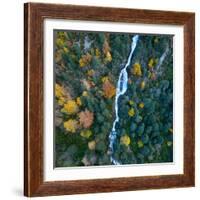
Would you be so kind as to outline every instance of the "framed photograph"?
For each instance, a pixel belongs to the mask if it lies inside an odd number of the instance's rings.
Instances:
[[[25,28],[24,55],[25,72],[24,91],[24,195],[29,196],[60,195],[86,193],[124,191],[147,189],[194,186],[195,167],[194,162],[194,154],[195,68],[195,13],[99,7],[33,3],[26,3],[24,11]]]

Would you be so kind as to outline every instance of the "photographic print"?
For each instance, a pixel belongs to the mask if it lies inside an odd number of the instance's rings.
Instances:
[[[190,187],[195,185],[195,71],[195,13],[170,11],[103,7],[36,3],[25,3],[24,8],[24,195],[29,197],[79,194],[88,193],[128,191],[150,189],[184,187]]]
[[[80,31],[64,30],[54,30],[54,145],[54,167],[70,167],[135,164],[162,163],[173,162],[173,35],[105,32]]]

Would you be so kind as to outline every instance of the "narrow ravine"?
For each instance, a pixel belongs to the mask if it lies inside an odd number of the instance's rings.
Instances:
[[[110,156],[110,160],[112,164],[117,165],[122,164],[118,160],[114,158],[114,145],[116,141],[117,136],[116,125],[119,121],[118,105],[118,101],[120,96],[124,95],[127,90],[128,80],[128,76],[127,69],[131,62],[132,57],[135,49],[136,48],[139,37],[139,35],[135,35],[132,39],[131,50],[126,64],[122,70],[120,71],[119,78],[117,84],[115,100],[115,107],[114,105],[115,111],[115,119],[113,123],[112,129],[109,135],[109,142]]]

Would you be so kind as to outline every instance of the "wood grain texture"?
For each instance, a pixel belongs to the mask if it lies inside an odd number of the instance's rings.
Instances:
[[[195,73],[195,13],[146,10],[130,9],[95,7],[67,5],[32,3],[27,3],[24,7],[24,98],[24,194],[27,196],[34,196],[57,195],[85,193],[123,191],[145,189],[194,186],[195,166],[194,144],[195,102],[195,85],[194,81]],[[71,181],[64,181],[44,182],[43,179],[43,23],[45,18],[99,21],[122,22],[131,23],[154,24],[159,24],[180,25],[184,26],[184,175],[173,175],[140,177],[116,178],[110,179],[87,180]]]

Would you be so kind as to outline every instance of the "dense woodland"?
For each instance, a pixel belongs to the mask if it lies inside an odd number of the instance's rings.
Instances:
[[[60,31],[54,30],[54,45],[55,97],[54,115],[55,127],[55,166],[60,167],[102,165],[111,165],[109,145],[109,136],[113,123],[115,117],[114,106],[116,91],[116,87],[120,71],[124,66],[127,60],[130,51],[133,34],[94,32],[84,32]],[[120,120],[117,126],[117,131],[118,135],[114,147],[114,156],[123,164],[133,164],[150,163],[173,162],[173,47],[173,36],[165,35],[144,35],[140,34],[139,39],[128,70],[128,89],[124,95],[119,99],[119,112]],[[166,53],[164,60],[160,63],[162,55]]]

